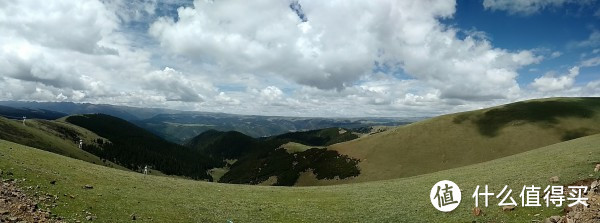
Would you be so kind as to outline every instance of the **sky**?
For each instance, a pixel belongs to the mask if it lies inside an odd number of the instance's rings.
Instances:
[[[318,117],[424,117],[476,109],[533,98],[555,97],[600,96],[600,1],[584,0],[402,0],[345,1],[291,0],[223,1],[197,0],[55,0],[40,2],[36,0],[3,0],[0,6],[0,100],[45,101],[67,101],[242,114]]]

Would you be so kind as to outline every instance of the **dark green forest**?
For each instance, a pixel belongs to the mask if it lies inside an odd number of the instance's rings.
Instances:
[[[89,114],[85,115],[71,116],[65,120],[70,123],[80,126],[94,132],[100,136],[109,140],[110,142],[99,141],[98,145],[86,144],[83,149],[104,159],[109,160],[132,170],[139,170],[147,165],[168,175],[177,175],[189,177],[193,179],[198,179],[213,180],[205,171],[221,164],[199,151],[169,142],[149,132],[126,121],[112,116],[101,114]]]

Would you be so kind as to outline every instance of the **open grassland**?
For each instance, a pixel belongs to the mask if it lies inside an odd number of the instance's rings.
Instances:
[[[326,148],[322,146],[309,146],[294,142],[290,142],[280,146],[280,148],[281,148],[285,149],[288,153],[292,153],[303,152],[312,148]]]
[[[4,173],[1,178],[20,178],[18,185],[23,188],[34,187],[26,193],[50,194],[59,196],[58,206],[51,211],[68,219],[84,220],[86,211],[97,217],[97,222],[130,222],[133,213],[138,221],[169,222],[225,222],[229,220],[236,222],[473,222],[529,222],[560,214],[563,208],[547,208],[517,207],[513,212],[503,212],[496,204],[500,201],[493,198],[488,208],[482,208],[484,216],[475,217],[470,214],[474,203],[471,196],[476,185],[489,185],[491,191],[498,193],[504,185],[509,185],[514,191],[512,195],[519,202],[518,194],[523,185],[547,186],[549,177],[560,176],[560,185],[591,177],[599,177],[593,171],[594,165],[600,161],[600,134],[577,139],[482,163],[408,178],[331,186],[299,187],[277,187],[222,184],[139,174],[96,165],[5,141],[0,141],[0,168]],[[437,212],[429,202],[429,190],[436,182],[444,179],[452,180],[463,189],[461,205],[451,213]],[[82,189],[85,184],[93,185],[93,189]],[[55,180],[55,186],[49,183]]]
[[[320,181],[311,179],[310,173],[304,173],[296,185],[324,185],[390,179],[412,176],[479,163],[523,152],[583,136],[600,133],[600,98],[552,98],[520,102],[481,110],[445,115],[399,127],[377,134],[330,146],[329,148],[361,160],[359,164],[362,173],[356,178],[334,181]]]

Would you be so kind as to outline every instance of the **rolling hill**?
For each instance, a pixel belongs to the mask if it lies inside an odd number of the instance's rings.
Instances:
[[[304,173],[296,185],[321,185],[360,182],[407,177],[449,169],[487,161],[519,153],[583,136],[600,133],[600,98],[550,98],[519,102],[485,109],[441,116],[399,127],[385,132],[330,146],[329,148],[350,157],[359,159],[360,175],[356,177],[338,181],[322,180],[315,180],[310,172]]]
[[[0,141],[0,171],[2,180],[19,179],[16,184],[33,199],[42,200],[37,197],[60,197],[54,202],[41,200],[38,205],[42,209],[49,208],[53,213],[68,221],[85,221],[86,216],[92,216],[98,222],[131,222],[134,215],[136,221],[149,222],[357,222],[541,222],[549,216],[562,215],[562,208],[530,207],[517,207],[514,211],[506,212],[496,205],[499,200],[492,198],[489,207],[481,207],[483,215],[476,217],[470,213],[474,203],[471,194],[477,185],[489,185],[491,191],[498,192],[505,184],[518,191],[524,185],[547,186],[549,177],[560,176],[560,185],[567,185],[580,180],[600,177],[593,170],[595,165],[600,162],[600,135],[592,135],[478,164],[407,178],[342,185],[306,187],[273,187],[223,184],[155,176],[151,176],[94,165],[55,154],[5,141]],[[436,182],[446,179],[456,183],[464,190],[461,203],[456,210],[449,213],[442,213],[433,208],[429,200],[429,191]],[[86,189],[83,185],[90,185],[91,189]]]
[[[221,132],[214,130],[207,131],[191,139],[186,146],[203,153],[212,158],[223,162],[223,166],[211,170],[212,176],[220,182],[242,184],[260,184],[286,186],[293,186],[302,172],[311,170],[318,179],[325,179],[346,178],[358,175],[359,171],[356,166],[358,161],[334,151],[322,147],[357,138],[357,135],[347,130],[339,128],[326,129],[289,133],[270,137],[254,138],[235,131]],[[305,146],[303,150],[291,151],[283,147],[290,143],[294,143]]]
[[[77,142],[82,139],[85,144],[93,145],[97,140],[102,138],[94,133],[85,129],[59,121],[31,119],[27,120],[24,126],[23,121],[7,119],[0,116],[0,139],[6,140],[52,152],[69,157],[86,161],[91,163],[113,167],[121,169],[126,169],[109,161],[104,160],[84,150],[78,148]]]
[[[200,180],[213,180],[211,172],[220,171],[224,175],[217,178],[222,182],[256,184],[267,180],[271,177],[278,177],[272,184],[289,186],[294,184],[300,173],[308,169],[314,169],[320,179],[358,175],[356,163],[345,161],[351,159],[346,156],[340,156],[336,151],[329,151],[323,148],[307,148],[293,155],[279,146],[293,141],[318,146],[327,145],[356,138],[357,136],[349,131],[336,128],[290,133],[273,137],[256,139],[238,132],[220,132],[212,130],[199,135],[189,142],[189,148],[169,142],[129,122],[112,116],[101,114],[87,114],[70,116],[55,120],[41,120],[35,119],[27,120],[24,126],[21,121],[0,118],[0,138],[89,162],[140,172],[147,165],[153,170],[152,174],[161,174],[182,176]],[[77,143],[80,138],[84,140],[83,148],[79,149]]]
[[[114,162],[133,170],[140,171],[147,165],[168,175],[176,175],[188,177],[195,179],[212,180],[212,178],[207,174],[207,170],[219,166],[219,162],[207,156],[202,152],[169,142],[139,127],[122,119],[108,115],[102,114],[87,114],[65,117],[66,122],[76,125],[94,132],[104,138],[108,139],[109,143],[99,142],[95,145],[88,145],[84,146],[84,150],[103,158]]]

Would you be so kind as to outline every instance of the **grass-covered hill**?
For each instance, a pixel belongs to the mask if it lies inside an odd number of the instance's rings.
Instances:
[[[482,163],[408,178],[343,185],[307,187],[271,187],[248,185],[223,184],[155,176],[147,176],[137,173],[99,166],[5,141],[0,141],[0,167],[3,179],[20,179],[17,184],[34,200],[38,196],[55,195],[59,198],[55,204],[40,201],[39,206],[43,209],[50,208],[52,212],[70,222],[84,221],[87,216],[95,217],[95,222],[132,222],[132,216],[136,216],[136,222],[231,222],[536,222],[541,222],[549,216],[562,215],[562,208],[517,207],[514,211],[504,212],[497,205],[498,199],[490,197],[490,206],[482,209],[483,215],[474,217],[471,210],[474,205],[471,195],[477,185],[489,185],[489,190],[498,193],[506,184],[516,191],[524,185],[549,186],[548,177],[560,176],[560,185],[567,185],[586,178],[598,178],[598,174],[593,171],[595,165],[600,162],[600,134],[576,139]],[[446,179],[457,183],[463,191],[461,204],[451,213],[442,213],[433,208],[429,200],[430,189],[437,182]],[[93,189],[82,188],[86,184],[91,185]],[[519,193],[513,191],[513,196]]]
[[[330,146],[329,148],[354,158],[361,159],[359,164],[361,173],[358,177],[337,181],[318,181],[308,174],[303,174],[300,178],[298,185],[332,184],[369,181],[407,177],[474,164],[528,151],[534,149],[588,135],[600,133],[600,98],[550,98],[519,102],[485,109],[441,116],[403,126],[377,134]]]
[[[233,159],[237,159],[247,153],[260,148],[256,148],[257,139],[256,139],[239,132],[233,131],[223,132],[215,130],[210,130],[200,134],[188,141],[185,145],[189,147],[202,152],[218,160]]]
[[[198,179],[213,180],[207,173],[208,170],[219,165],[215,160],[207,156],[202,152],[169,142],[141,128],[122,119],[107,115],[101,114],[87,114],[83,115],[68,116],[65,120],[70,123],[89,130],[104,138],[108,139],[109,143],[98,142],[98,145],[86,145],[84,149],[97,156],[114,162],[133,170],[140,170],[147,165],[154,169],[158,170],[165,174],[183,176]]]
[[[299,143],[304,145],[311,146],[328,146],[333,144],[347,141],[352,140],[358,138],[357,134],[356,134],[349,130],[341,128],[327,128],[323,129],[299,132],[291,132],[271,137],[265,138],[268,140],[273,140],[273,139]]]
[[[191,139],[186,145],[187,146],[203,153],[214,159],[222,161],[222,166],[213,172],[219,173],[219,177],[219,182],[243,184],[259,184],[269,180],[268,185],[281,185],[290,186],[295,184],[301,173],[308,171],[313,172],[318,179],[346,178],[358,175],[357,160],[347,156],[338,154],[338,152],[324,148],[334,143],[350,140],[357,138],[356,134],[342,128],[330,128],[318,130],[289,133],[271,137],[261,138],[253,138],[242,133],[233,131],[221,132],[213,130],[205,132]],[[294,151],[287,150],[284,145],[294,143],[305,146],[306,148]]]
[[[13,120],[0,117],[0,139],[6,140],[33,147],[77,159],[83,160],[92,163],[123,169],[126,169],[111,162],[102,159],[93,154],[78,148],[77,142],[81,139],[87,144],[92,145],[98,140],[103,138],[94,133],[85,129],[61,121],[34,119],[26,120],[25,124],[19,120]]]

